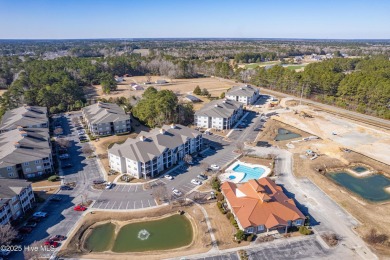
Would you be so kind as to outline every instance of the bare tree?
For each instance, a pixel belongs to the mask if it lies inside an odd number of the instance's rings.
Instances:
[[[200,166],[199,166],[202,171],[202,173],[204,173],[208,170],[209,166],[210,165],[205,162],[200,163]]]
[[[82,152],[87,155],[90,156],[88,155],[92,154],[93,150],[91,148],[88,144],[84,145],[82,148]]]
[[[186,154],[183,159],[187,164],[188,164],[192,163],[193,159],[191,155],[190,154]]]
[[[72,120],[71,120],[74,125],[76,125],[79,121],[80,120],[76,117],[73,117]]]
[[[57,138],[56,142],[57,142],[58,145],[62,148],[68,148],[70,145],[70,141],[68,139],[64,138]]]
[[[151,75],[150,74],[146,74],[146,82],[149,83],[151,82]]]
[[[236,142],[236,146],[237,150],[239,153],[243,153],[245,146],[246,145],[242,142],[238,142],[237,144]]]
[[[37,260],[42,258],[44,252],[43,251],[41,247],[43,243],[43,241],[35,241],[27,247],[25,249],[23,252],[24,256],[24,259],[29,260]]]
[[[63,129],[61,128],[58,128],[54,129],[53,133],[56,135],[61,135],[63,133]]]
[[[168,192],[167,188],[165,184],[161,184],[153,187],[152,194],[155,200],[164,201],[168,199]]]
[[[18,234],[18,232],[9,224],[5,224],[7,225],[0,225],[0,244],[2,245],[6,245],[10,243]]]

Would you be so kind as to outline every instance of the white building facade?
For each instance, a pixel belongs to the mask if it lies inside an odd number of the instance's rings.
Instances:
[[[244,86],[234,87],[227,92],[225,96],[227,99],[236,101],[241,103],[245,105],[249,105],[254,104],[259,97],[260,95],[259,88],[248,85]]]

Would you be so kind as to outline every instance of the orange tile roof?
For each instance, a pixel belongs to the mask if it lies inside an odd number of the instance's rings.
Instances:
[[[287,221],[292,221],[305,218],[296,206],[293,200],[288,198],[283,192],[282,188],[274,183],[270,178],[267,177],[256,180],[251,180],[238,187],[235,183],[227,182],[223,183],[221,187],[222,191],[230,205],[235,215],[243,228],[254,226],[264,225],[267,228],[272,228],[280,225],[283,226],[287,225]]]

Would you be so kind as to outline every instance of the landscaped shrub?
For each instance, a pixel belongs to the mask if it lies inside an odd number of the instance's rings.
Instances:
[[[218,194],[217,192],[216,198],[217,196],[217,201],[223,201],[224,199],[224,198],[223,194],[219,192]]]
[[[231,217],[233,217],[233,214],[231,212],[227,212],[226,216],[228,220],[229,219],[230,221]]]
[[[220,187],[221,185],[220,180],[216,177],[214,177],[211,182],[211,185],[214,190],[219,191],[220,191]]]
[[[310,216],[306,216],[304,224],[304,226],[309,226],[310,224]]]
[[[53,175],[49,177],[48,180],[49,181],[53,182],[59,179],[59,176],[57,175]]]
[[[226,212],[222,205],[222,204],[223,203],[218,201],[217,203],[217,207],[218,207],[222,214],[226,214]]]
[[[299,232],[304,235],[309,235],[311,234],[311,230],[310,230],[305,226],[300,226],[299,228]]]
[[[244,239],[245,239],[245,235],[244,231],[240,230],[239,229],[235,235],[236,240],[241,241]]]
[[[233,226],[237,229],[239,229],[237,222],[234,217],[235,216],[231,216],[230,221]]]
[[[250,242],[253,241],[255,235],[253,234],[248,235],[246,237],[246,241]]]

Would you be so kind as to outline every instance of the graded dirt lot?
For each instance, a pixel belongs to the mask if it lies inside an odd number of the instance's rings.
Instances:
[[[179,257],[185,255],[207,252],[211,247],[211,241],[210,236],[207,231],[208,229],[206,223],[201,221],[204,217],[204,216],[199,207],[191,205],[189,206],[173,206],[175,207],[167,206],[145,211],[121,212],[103,212],[95,211],[94,214],[89,214],[85,215],[73,232],[66,241],[62,249],[59,253],[60,256],[94,259],[111,259],[115,260],[130,259],[161,259],[162,254],[166,258]],[[145,221],[152,219],[156,217],[160,217],[169,214],[176,213],[178,209],[184,210],[187,216],[193,225],[194,233],[194,240],[190,245],[182,248],[160,251],[154,251],[138,253],[126,253],[122,254],[109,251],[97,253],[83,251],[80,246],[83,238],[83,235],[87,229],[95,223],[106,221],[124,221],[128,222]]]
[[[135,76],[133,77],[125,77],[123,82],[117,84],[117,90],[113,91],[109,94],[104,94],[100,85],[89,86],[84,88],[85,93],[91,98],[115,98],[123,96],[127,98],[134,96],[140,97],[144,91],[140,90],[136,91],[131,89],[130,83],[136,83],[140,85],[145,89],[150,86],[152,86],[159,90],[168,89],[176,93],[180,96],[184,96],[188,94],[192,94],[192,92],[197,85],[202,89],[206,88],[213,97],[219,97],[221,93],[226,91],[234,85],[230,81],[212,77],[184,79],[169,79],[159,76],[151,76],[151,82],[156,82],[156,80],[164,79],[169,83],[163,84],[151,84],[143,85],[147,80],[147,76]],[[205,103],[209,101],[206,97],[197,96],[205,102],[193,104],[195,109],[199,109]]]

